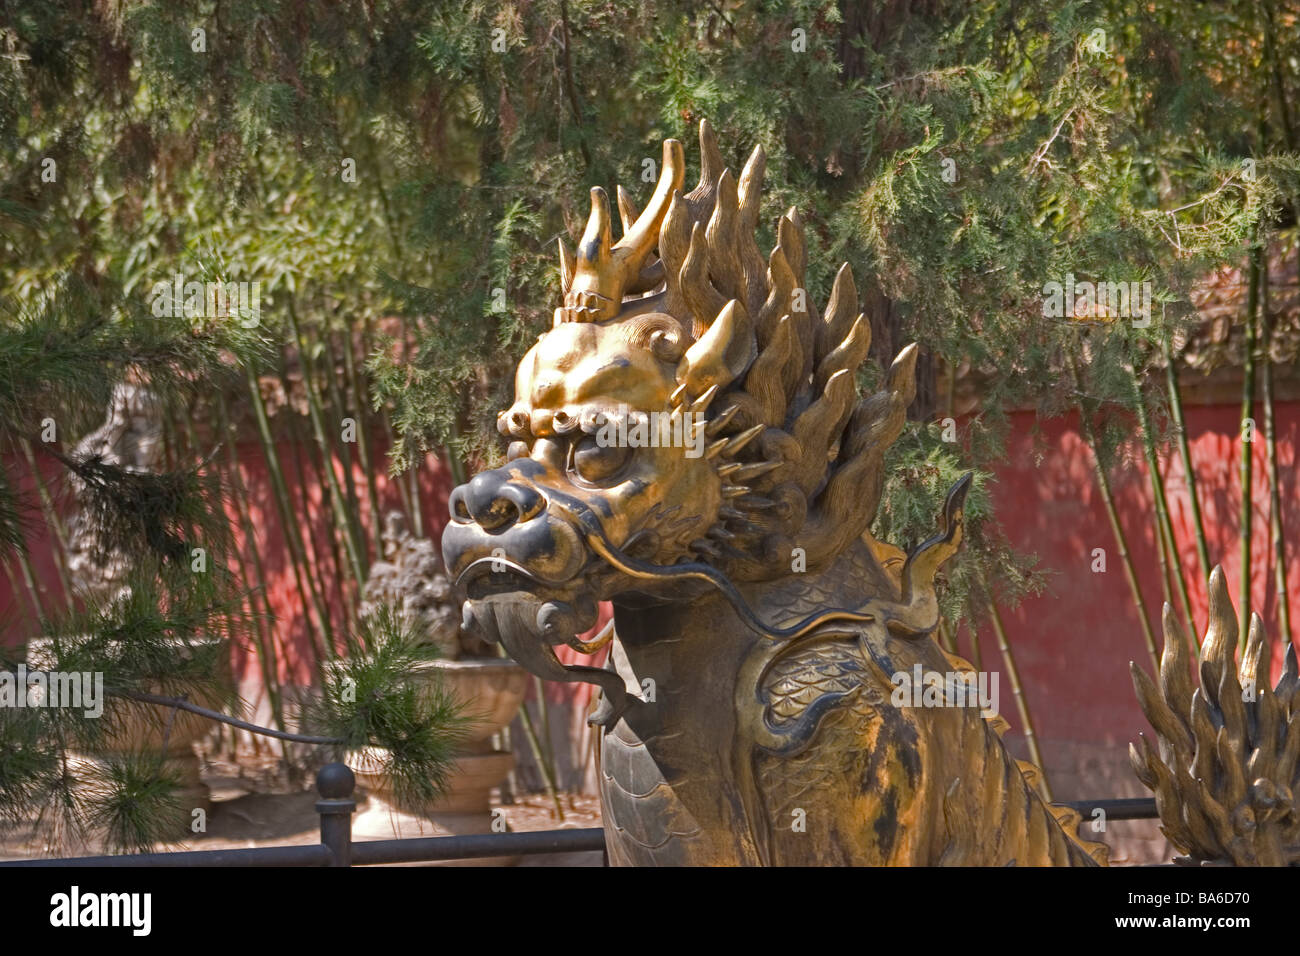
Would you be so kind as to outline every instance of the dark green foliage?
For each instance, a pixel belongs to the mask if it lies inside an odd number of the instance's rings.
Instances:
[[[61,755],[44,740],[44,728],[39,711],[4,708],[0,710],[0,792],[5,796],[0,802],[0,818],[10,824],[17,824],[38,813],[49,801],[54,780],[61,774]]]
[[[363,620],[349,642],[348,653],[327,668],[320,698],[306,711],[305,724],[317,734],[342,739],[341,749],[382,748],[363,757],[368,770],[382,772],[391,779],[394,795],[401,805],[418,807],[434,799],[445,788],[467,720],[459,703],[435,676],[414,673],[416,665],[437,657],[437,649],[416,626],[407,623],[397,611],[382,605],[374,615]]]
[[[108,761],[104,772],[89,779],[89,793],[86,798],[88,823],[104,831],[107,844],[121,851],[146,853],[155,845],[159,832],[173,835],[185,832],[190,817],[178,794],[180,782],[176,771],[163,765],[155,755],[139,754],[114,758]]]

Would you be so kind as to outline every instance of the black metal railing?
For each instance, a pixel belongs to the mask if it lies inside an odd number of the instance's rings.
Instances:
[[[1154,798],[1118,798],[1108,799],[1062,802],[1058,805],[1068,806],[1078,811],[1086,822],[1093,817],[1096,811],[1100,809],[1105,814],[1105,819],[1117,821],[1144,819],[1157,819],[1159,815]]]
[[[316,781],[319,798],[315,807],[320,819],[320,842],[315,844],[253,848],[27,860],[0,862],[0,867],[335,867],[457,860],[573,852],[604,852],[603,828],[566,829],[525,832],[511,832],[356,842],[352,841],[352,815],[355,810],[355,778],[350,768],[340,763],[330,763],[318,772]]]
[[[318,771],[316,783],[320,797],[315,807],[320,819],[320,843],[306,845],[27,860],[0,862],[1,867],[340,867],[458,860],[576,852],[604,852],[604,828],[563,829],[525,832],[512,832],[354,842],[352,838],[352,815],[355,810],[355,778],[351,770],[341,763],[330,763]],[[1100,809],[1108,821],[1157,818],[1154,798],[1086,800],[1064,803],[1081,813],[1086,823]]]

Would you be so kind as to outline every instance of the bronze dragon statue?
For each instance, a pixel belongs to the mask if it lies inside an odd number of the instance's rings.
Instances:
[[[738,178],[724,164],[710,126],[700,124],[700,183],[684,193],[684,151],[679,141],[665,141],[661,179],[642,214],[620,188],[621,239],[612,241],[609,201],[593,188],[591,216],[574,256],[560,242],[563,305],[517,369],[515,402],[497,421],[509,444],[507,463],[453,490],[443,544],[446,566],[465,595],[465,625],[502,644],[520,663],[546,679],[599,684],[601,794],[610,863],[618,865],[708,864],[1093,865],[1106,862],[1106,847],[1078,838],[1076,812],[1044,803],[1033,786],[1034,767],[1013,760],[1001,742],[1002,719],[975,706],[895,706],[898,675],[914,672],[969,676],[970,665],[945,653],[930,636],[938,621],[934,574],[960,544],[966,479],[951,490],[935,536],[908,555],[871,537],[868,528],[881,494],[884,451],[900,432],[914,394],[914,345],[895,358],[882,391],[859,399],[855,372],[868,354],[871,333],[847,265],[839,270],[825,313],[816,315],[804,289],[806,250],[800,216],[792,209],[779,218],[776,246],[765,260],[755,241],[765,160],[756,148]],[[611,669],[562,665],[552,649],[561,642],[585,650],[611,639]],[[583,644],[601,599],[615,605],[612,633]]]

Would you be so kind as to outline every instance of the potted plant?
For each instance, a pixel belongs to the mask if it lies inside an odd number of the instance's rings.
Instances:
[[[435,542],[412,535],[404,515],[393,510],[385,517],[384,559],[373,564],[364,589],[361,617],[371,617],[385,607],[400,615],[408,627],[422,635],[432,654],[413,666],[428,694],[447,694],[462,705],[466,721],[455,770],[443,795],[431,803],[411,806],[398,799],[377,769],[381,755],[367,749],[352,759],[352,768],[363,785],[393,808],[417,815],[421,823],[430,822],[436,831],[446,833],[482,833],[491,829],[490,793],[515,767],[514,753],[494,745],[494,737],[510,724],[522,704],[529,680],[528,672],[514,662],[496,655],[488,644],[462,630],[459,609]]]

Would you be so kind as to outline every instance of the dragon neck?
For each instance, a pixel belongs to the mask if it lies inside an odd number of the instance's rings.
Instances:
[[[615,602],[615,635],[611,661],[629,694],[647,702],[627,709],[618,725],[605,730],[617,739],[606,746],[609,754],[643,747],[672,792],[671,808],[660,811],[665,818],[688,821],[681,828],[699,827],[699,837],[684,842],[700,861],[724,859],[761,864],[767,857],[761,801],[752,777],[753,723],[762,716],[748,706],[738,706],[737,684],[746,678],[746,662],[792,638],[776,639],[751,627],[729,596],[712,590],[692,602],[647,607]],[[789,575],[773,581],[738,584],[736,588],[748,608],[774,629],[791,627],[833,604],[851,609],[876,594],[897,592],[867,548],[855,546],[826,568]],[[618,802],[647,787],[646,778],[636,773],[623,780],[612,764],[606,785],[606,798]],[[607,806],[607,811],[617,820],[618,806]]]

